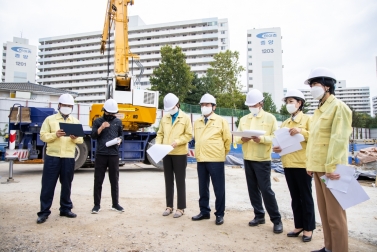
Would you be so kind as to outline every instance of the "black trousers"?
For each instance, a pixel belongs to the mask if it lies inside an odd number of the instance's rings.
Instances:
[[[197,168],[199,187],[199,205],[201,214],[205,215],[209,215],[211,211],[209,204],[210,194],[209,189],[209,185],[211,179],[213,187],[214,193],[216,198],[215,203],[216,212],[214,214],[217,216],[224,216],[225,212],[225,169],[224,162],[197,162]]]
[[[39,217],[44,216],[49,216],[51,213],[50,209],[52,204],[56,185],[58,178],[59,178],[61,184],[60,207],[60,212],[67,212],[71,211],[72,207],[71,194],[71,187],[74,175],[74,170],[75,162],[74,158],[63,158],[45,155],[42,178],[42,185],[40,197],[40,210],[37,214]]]
[[[94,184],[94,205],[99,206],[101,201],[102,186],[107,168],[108,168],[109,179],[111,186],[111,190],[112,202],[113,206],[119,203],[119,155],[96,155],[95,161]]]
[[[163,158],[164,173],[165,181],[166,202],[166,206],[173,208],[174,198],[174,178],[175,176],[177,191],[177,209],[186,209],[186,188],[185,184],[187,161],[187,155],[168,155]]]
[[[291,204],[294,217],[295,228],[299,229],[302,228],[307,231],[311,231],[315,229],[315,220],[314,203],[312,195],[312,177],[308,175],[305,168],[284,168],[284,171],[287,183],[290,193],[292,199]]]
[[[280,215],[275,195],[271,188],[271,161],[256,161],[244,160],[245,170],[246,177],[249,195],[250,200],[252,205],[254,209],[255,217],[260,218],[264,218],[265,214],[262,204],[262,197],[266,209],[270,217],[270,220],[275,224],[281,222],[281,215]]]

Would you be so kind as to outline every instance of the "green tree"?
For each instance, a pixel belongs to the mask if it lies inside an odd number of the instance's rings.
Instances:
[[[212,94],[216,96],[219,100],[222,105],[228,108],[235,108],[240,107],[238,99],[241,97],[241,89],[242,87],[240,83],[239,78],[241,76],[241,72],[245,70],[245,68],[239,64],[239,52],[227,50],[214,55],[214,61],[210,63],[210,67],[207,71],[207,78],[210,78],[210,81],[214,89]]]
[[[376,125],[377,127],[377,120],[376,118],[372,118],[369,114],[357,112],[356,111],[352,106],[350,106],[347,104],[350,109],[351,109],[352,113],[352,127],[361,128],[372,128],[372,126]],[[362,137],[361,135],[360,137]]]
[[[272,99],[271,94],[264,92],[263,94],[264,98],[263,109],[264,110],[271,113],[277,113],[277,109],[275,104]]]
[[[215,83],[213,76],[207,74],[199,78],[197,74],[194,74],[194,77],[192,83],[192,88],[188,95],[187,96],[184,101],[184,103],[196,105],[199,103],[200,99],[205,93],[209,93],[215,96],[216,97],[218,93],[218,90]]]
[[[173,48],[169,45],[162,47],[161,48],[161,62],[158,67],[153,70],[153,74],[150,78],[151,86],[151,90],[158,91],[160,92],[159,107],[163,107],[163,97],[168,93],[174,93],[182,102],[193,88],[192,83],[194,76],[190,70],[190,66],[186,62],[186,57],[181,48],[177,46]]]
[[[222,93],[218,94],[216,98],[217,102],[217,106],[222,108],[241,109],[248,109],[248,107],[244,105],[246,99],[246,95],[238,91],[236,91],[232,93],[232,95],[226,93]]]

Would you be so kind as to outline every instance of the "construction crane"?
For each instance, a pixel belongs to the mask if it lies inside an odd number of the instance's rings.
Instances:
[[[116,116],[122,120],[123,128],[126,131],[136,132],[142,128],[151,126],[156,121],[156,113],[158,106],[158,92],[140,89],[140,80],[143,70],[139,55],[131,53],[129,44],[128,33],[128,13],[127,15],[128,6],[134,4],[134,0],[108,0],[104,25],[101,42],[100,51],[104,55],[107,43],[108,61],[108,73],[105,99],[113,98],[118,102],[119,112]],[[97,118],[103,116],[103,104],[93,104],[90,112],[89,125],[92,126],[93,121]],[[114,25],[114,70],[113,75],[110,75],[110,66],[111,50],[110,46],[111,30]],[[133,67],[135,64],[141,72],[137,75],[133,75]]]

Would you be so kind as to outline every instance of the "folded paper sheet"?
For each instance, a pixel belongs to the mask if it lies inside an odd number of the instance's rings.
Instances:
[[[353,168],[343,165],[337,165],[335,172],[341,175],[339,180],[331,180],[326,177],[326,175],[322,176],[321,178],[337,200],[343,209],[344,210],[351,207],[370,199],[362,187],[353,175],[355,171]]]
[[[118,144],[122,141],[121,140],[120,138],[114,138],[114,139],[107,142],[106,143],[107,148],[108,147],[112,146],[116,144]]]
[[[284,127],[284,128],[279,129],[274,132],[275,138],[272,139],[273,145],[274,146],[278,146],[283,150],[278,154],[281,156],[297,151],[302,149],[301,142],[305,140],[305,139],[302,134],[296,134],[292,137],[289,132],[289,128]]]
[[[147,152],[154,161],[155,162],[157,163],[162,159],[169,153],[173,150],[173,147],[171,145],[167,145],[155,144],[147,150]]]

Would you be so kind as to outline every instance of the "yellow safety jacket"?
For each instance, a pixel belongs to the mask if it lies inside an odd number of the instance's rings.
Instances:
[[[352,112],[348,106],[331,94],[320,108],[315,110],[310,122],[310,135],[308,140],[306,152],[307,160],[307,170],[309,171],[330,173],[334,171],[337,164],[348,164],[348,158],[349,138],[352,131]]]
[[[203,116],[194,122],[195,151],[195,156],[198,162],[224,162],[226,157],[230,150],[231,140],[231,135],[228,122],[223,118],[219,116],[214,113],[212,113],[206,125],[204,122],[204,118]]]
[[[261,137],[260,143],[257,143],[252,140],[246,142],[242,142],[241,137],[235,137],[235,142],[238,144],[242,144],[242,148],[243,154],[245,160],[256,161],[266,161],[271,160],[272,143],[273,133],[277,128],[277,121],[275,117],[271,114],[265,111],[261,108],[258,114],[254,117],[251,113],[242,117],[239,122],[238,131],[251,130],[263,130],[267,132]]]
[[[192,138],[192,128],[191,121],[188,115],[183,112],[184,111],[179,110],[177,117],[172,125],[172,116],[168,113],[164,115],[160,122],[160,124],[156,139],[156,144],[164,144],[171,145],[174,141],[178,145],[168,155],[186,155],[188,152],[188,143]]]
[[[289,118],[282,123],[281,128],[285,127],[288,128],[300,128],[301,130],[300,134],[304,135],[305,141],[301,142],[302,149],[298,151],[281,156],[281,160],[284,168],[306,168],[306,147],[309,135],[309,128],[310,116],[306,115],[301,111],[295,116],[295,117],[293,121],[292,122],[292,118]]]
[[[75,118],[71,115],[65,120],[64,120],[59,111],[59,113],[49,116],[45,119],[41,127],[40,138],[43,142],[47,143],[46,154],[50,156],[58,157],[63,158],[75,158],[75,150],[76,144],[80,144],[83,143],[83,137],[79,137],[73,140],[68,136],[63,136],[59,138],[56,136],[56,132],[60,129],[59,122],[67,123],[80,124],[79,120]]]

